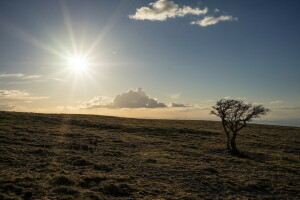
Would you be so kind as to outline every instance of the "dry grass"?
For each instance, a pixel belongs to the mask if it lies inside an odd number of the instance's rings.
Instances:
[[[0,199],[121,199],[182,199],[186,200],[209,199],[297,199],[299,192],[299,178],[300,128],[262,125],[251,125],[238,136],[238,146],[250,158],[240,158],[228,156],[224,150],[225,140],[220,123],[207,121],[151,120],[131,119],[99,116],[39,114],[0,112]]]

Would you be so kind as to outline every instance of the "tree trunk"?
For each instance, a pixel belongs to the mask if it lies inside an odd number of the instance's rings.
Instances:
[[[230,141],[230,137],[229,133],[226,133],[227,139],[227,150],[230,151],[231,150]]]
[[[240,156],[240,152],[237,148],[236,145],[236,141],[235,141],[237,134],[236,132],[235,132],[230,140],[230,154],[237,156]]]
[[[229,152],[231,148],[230,145],[230,133],[227,129],[225,123],[225,122],[222,118],[222,125],[226,134],[227,138],[227,149]]]

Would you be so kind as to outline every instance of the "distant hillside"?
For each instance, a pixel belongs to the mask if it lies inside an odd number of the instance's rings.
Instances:
[[[101,199],[156,199],[164,200],[233,199],[298,199],[300,190],[299,170],[300,166],[300,128],[290,127],[252,124],[245,128],[237,138],[238,146],[250,158],[240,158],[228,156],[225,150],[225,137],[220,123],[209,121],[161,120],[135,119],[88,115],[44,114],[5,112],[0,112],[0,199],[62,199],[66,200],[77,199],[89,199],[94,200]]]

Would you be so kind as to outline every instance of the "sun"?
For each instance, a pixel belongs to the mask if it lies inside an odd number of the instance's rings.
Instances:
[[[88,61],[85,57],[81,56],[73,56],[66,59],[68,60],[68,64],[71,70],[77,72],[77,73],[81,73],[87,70],[88,66],[89,66],[89,62]]]

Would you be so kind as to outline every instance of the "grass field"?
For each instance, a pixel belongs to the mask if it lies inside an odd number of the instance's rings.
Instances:
[[[238,148],[246,154],[249,158],[239,158],[226,155],[225,147],[225,139],[220,122],[205,121],[155,120],[134,119],[89,115],[41,114],[5,112],[0,112],[0,199],[89,199],[93,200],[102,199],[148,199],[167,200],[180,199],[184,200],[215,199],[298,199],[300,190],[300,157],[300,128],[290,127],[251,124],[241,132],[237,139]]]

